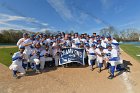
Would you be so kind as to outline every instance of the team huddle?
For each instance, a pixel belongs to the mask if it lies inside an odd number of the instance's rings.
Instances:
[[[114,78],[114,72],[120,69],[118,65],[122,63],[120,56],[120,53],[119,44],[116,39],[111,37],[110,35],[106,36],[102,35],[103,36],[97,35],[94,33],[91,35],[86,34],[88,33],[80,34],[76,33],[72,34],[65,34],[64,32],[60,33],[55,36],[49,36],[45,34],[40,33],[42,34],[36,33],[38,34],[32,34],[24,33],[22,38],[18,40],[17,45],[19,49],[19,51],[13,54],[12,59],[12,63],[9,68],[13,71],[13,77],[18,78],[19,74],[22,76],[26,75],[26,73],[29,69],[29,68],[35,71],[35,73],[40,73],[44,70],[46,62],[47,63],[49,63],[49,65],[59,66],[60,56],[63,48],[81,48],[85,50],[85,60],[89,66],[91,71],[92,71],[96,68],[99,68],[98,72],[100,73],[103,69],[109,69],[109,72],[110,74],[108,78],[110,79]]]

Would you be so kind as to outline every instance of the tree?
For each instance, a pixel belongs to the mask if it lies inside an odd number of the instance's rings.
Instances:
[[[132,28],[126,28],[128,29],[123,29],[120,33],[120,37],[122,41],[138,41],[139,39],[139,33],[140,35],[139,31],[140,32],[138,29]]]
[[[111,35],[113,36],[115,34],[117,34],[117,33],[116,29],[112,26],[106,28],[104,28],[100,30],[100,35],[106,35],[104,36]]]

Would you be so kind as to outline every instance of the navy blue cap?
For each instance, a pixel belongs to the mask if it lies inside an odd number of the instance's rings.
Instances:
[[[56,40],[53,40],[53,42],[56,42]]]
[[[109,48],[107,47],[112,47],[112,45],[111,44],[107,44],[106,47]]]
[[[96,42],[101,41],[99,37],[97,40],[98,41]]]
[[[86,47],[90,47],[90,46],[87,42]]]
[[[43,33],[40,33],[40,35],[43,35]]]
[[[92,45],[91,43],[91,47],[95,46],[97,45],[93,43]]]
[[[100,35],[95,36],[98,37],[100,37]]]
[[[78,46],[82,43],[76,43],[77,47]]]
[[[23,37],[28,35],[28,33],[23,33]]]
[[[34,48],[32,45],[30,47],[31,49]]]
[[[58,38],[55,40],[59,41],[62,39]]]
[[[100,44],[98,47],[99,48],[103,48]]]
[[[25,46],[20,46],[19,49],[25,49]]]
[[[109,36],[108,34],[107,38],[111,38],[110,34]]]
[[[101,38],[105,37],[106,36],[102,35]]]
[[[91,38],[95,38],[96,37],[92,35]]]
[[[41,38],[37,35],[35,38],[38,39],[36,38]]]
[[[43,34],[43,37],[47,37],[47,35],[45,34]]]

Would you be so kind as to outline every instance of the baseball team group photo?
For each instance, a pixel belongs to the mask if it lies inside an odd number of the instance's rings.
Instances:
[[[0,0],[0,93],[69,93],[139,93],[140,91],[140,45],[140,23],[139,12],[140,8],[139,6],[140,2],[137,0],[122,0],[124,1],[118,0],[19,0],[11,0],[13,1],[5,0]]]

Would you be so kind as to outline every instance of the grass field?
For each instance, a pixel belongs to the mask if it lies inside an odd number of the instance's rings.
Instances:
[[[138,47],[135,45],[123,44],[119,46],[122,48],[123,52],[124,51],[135,59],[140,62],[140,56],[136,56],[136,55],[140,55],[140,47]]]
[[[0,63],[5,64],[3,65],[9,66],[10,65],[12,61],[11,62],[11,57],[10,53],[14,53],[19,50],[16,48],[0,48]]]

